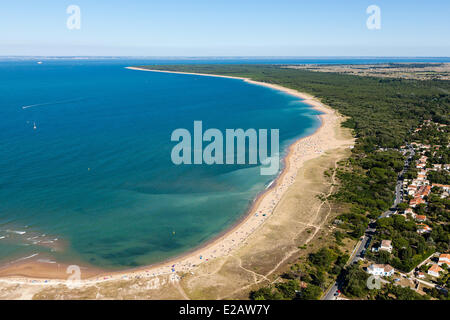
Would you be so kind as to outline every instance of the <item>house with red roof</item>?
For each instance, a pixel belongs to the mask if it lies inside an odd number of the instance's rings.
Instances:
[[[435,264],[433,264],[430,268],[427,273],[430,275],[434,277],[440,277],[440,272],[445,271],[442,268]]]
[[[417,233],[421,234],[426,233],[428,233],[432,231],[432,228],[425,224],[422,223],[417,225]]]
[[[424,215],[415,215],[415,220],[420,221],[418,222],[422,222],[426,221],[427,217]]]
[[[438,264],[440,266],[444,264],[445,264],[450,267],[450,254],[446,253],[447,254],[440,254]]]

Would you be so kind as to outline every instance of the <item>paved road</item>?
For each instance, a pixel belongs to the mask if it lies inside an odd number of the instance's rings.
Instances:
[[[352,264],[356,262],[364,256],[366,250],[370,243],[372,236],[375,231],[374,225],[374,221],[371,222],[366,230],[362,240],[358,243],[356,248],[353,253],[348,262],[347,265]],[[338,299],[337,292],[342,287],[342,283],[338,280],[334,284],[327,292],[322,298],[322,300],[334,300]]]
[[[387,217],[395,213],[396,209],[396,207],[399,203],[403,202],[403,194],[402,189],[404,180],[404,176],[407,171],[408,170],[413,157],[415,154],[413,147],[410,145],[408,145],[409,153],[410,153],[408,157],[405,161],[404,163],[404,167],[400,173],[399,173],[395,190],[395,196],[394,200],[393,207],[381,214],[379,218],[382,218]]]
[[[404,161],[404,167],[398,176],[395,193],[395,197],[393,207],[379,216],[379,218],[386,217],[394,213],[397,205],[403,201],[403,195],[402,190],[404,175],[408,169],[412,159],[414,155],[414,150],[411,145],[408,145],[409,150],[410,154],[408,158]],[[365,250],[369,245],[373,235],[376,230],[374,225],[374,221],[371,221],[362,239],[358,244],[354,253],[350,258],[348,264],[352,264],[354,263],[364,256]],[[342,283],[338,279],[333,285],[326,293],[322,298],[322,300],[334,300],[338,299],[337,292],[342,287]]]
[[[338,299],[337,295],[336,295],[339,288],[341,284],[337,282],[334,283],[334,284],[329,290],[322,298],[322,300],[336,300]]]

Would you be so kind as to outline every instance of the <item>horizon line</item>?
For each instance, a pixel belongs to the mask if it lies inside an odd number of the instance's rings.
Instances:
[[[190,55],[186,56],[180,55],[169,55],[165,56],[161,55],[154,56],[148,55],[1,55],[0,53],[0,58],[14,58],[18,57],[31,58],[87,58],[93,57],[110,58],[131,58],[129,57],[138,58],[189,58],[193,59],[198,58],[233,58],[231,59],[240,58],[273,58],[277,59],[282,58],[300,58],[304,59],[313,58],[360,58],[450,58],[450,56],[417,56],[419,55],[411,56],[396,56],[368,55],[358,56],[360,55],[351,56],[353,55],[348,55],[312,56],[294,56],[272,55],[259,56],[251,55],[226,55],[222,56],[216,55],[207,55],[203,56],[199,55]]]

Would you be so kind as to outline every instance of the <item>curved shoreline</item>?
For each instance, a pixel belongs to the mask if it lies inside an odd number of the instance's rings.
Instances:
[[[320,126],[311,134],[296,140],[288,147],[283,162],[282,170],[266,189],[262,190],[255,198],[245,213],[237,221],[207,242],[193,249],[161,262],[141,267],[117,271],[102,271],[90,275],[81,281],[90,284],[94,282],[122,279],[128,279],[136,277],[155,277],[161,275],[183,273],[190,272],[201,263],[224,256],[244,245],[246,241],[272,214],[282,196],[295,179],[292,170],[297,171],[305,161],[319,156],[322,152],[308,153],[301,155],[297,154],[301,147],[301,143],[306,141],[310,138],[319,135],[325,124],[328,116],[335,115],[335,111],[325,106],[317,99],[310,95],[277,85],[252,80],[248,78],[218,75],[194,73],[154,70],[132,67],[127,67],[127,69],[133,70],[218,77],[242,80],[246,82],[271,88],[298,97],[315,109],[323,113],[317,116],[321,122]],[[45,272],[39,276],[32,272],[14,275],[14,269],[18,266],[9,266],[11,275],[0,276],[0,281],[43,284],[43,278],[47,284],[65,283],[67,276],[59,277],[53,273],[45,274]],[[291,174],[290,181],[285,181],[289,172]],[[29,261],[24,263],[32,264],[37,262]],[[298,156],[302,157],[301,161]]]

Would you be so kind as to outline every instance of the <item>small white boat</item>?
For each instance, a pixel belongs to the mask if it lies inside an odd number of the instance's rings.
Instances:
[[[33,129],[36,130],[37,128],[35,121],[34,124]]]
[[[38,61],[37,64],[42,64],[42,61]]]

